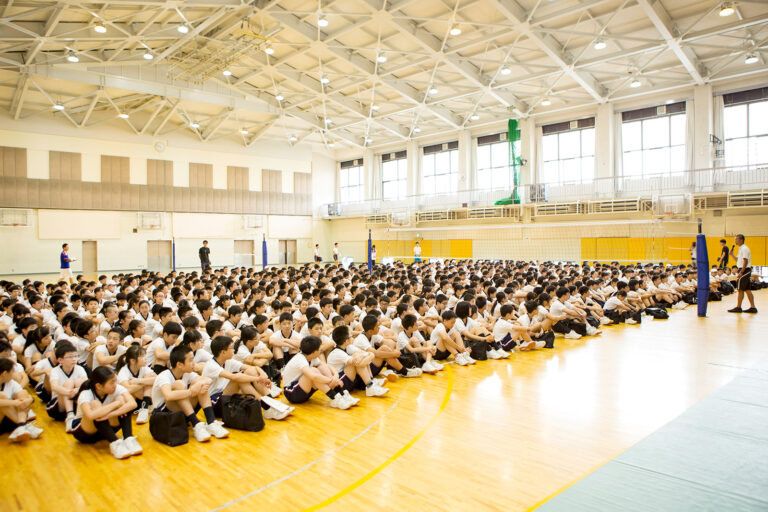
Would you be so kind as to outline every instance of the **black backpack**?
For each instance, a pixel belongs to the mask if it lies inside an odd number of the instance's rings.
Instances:
[[[488,358],[487,351],[490,347],[487,342],[481,341],[471,341],[470,344],[470,358],[480,361],[486,361]]]
[[[182,411],[167,411],[153,410],[150,417],[149,425],[150,433],[155,440],[172,447],[182,445],[187,443],[189,439],[189,434],[186,419]]]
[[[261,431],[265,425],[262,413],[261,401],[248,396],[237,394],[238,395],[224,396],[221,397],[222,420],[225,426],[235,429],[256,432]]]
[[[649,307],[651,308],[646,308],[646,312],[651,315],[655,319],[668,319],[669,315],[667,311],[661,308],[655,308]]]

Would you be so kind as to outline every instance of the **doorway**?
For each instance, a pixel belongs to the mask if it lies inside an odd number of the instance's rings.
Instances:
[[[82,241],[82,270],[83,274],[98,273],[97,245],[97,241]]]
[[[172,269],[172,246],[171,241],[160,240],[158,241],[147,241],[147,269],[152,271],[167,270]]]
[[[297,242],[296,240],[279,240],[279,254],[278,263],[287,265],[296,264]]]
[[[254,258],[254,250],[255,244],[253,240],[234,240],[234,265],[238,267],[253,267],[255,263]]]

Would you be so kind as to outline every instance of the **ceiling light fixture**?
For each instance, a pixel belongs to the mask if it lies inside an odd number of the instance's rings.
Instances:
[[[146,60],[153,60],[154,56],[148,51],[147,51],[143,54],[143,58]]]
[[[325,85],[329,83],[330,81],[330,79],[328,77],[324,76],[322,76],[320,82]]]
[[[223,70],[222,73],[224,76],[228,76],[227,77],[232,75],[232,72],[230,70],[226,69],[227,70]]]
[[[745,64],[752,64],[756,63],[760,60],[759,59],[756,53],[749,53],[748,55],[747,53],[745,60]]]
[[[267,55],[272,55],[275,53],[274,49],[270,46],[267,46],[264,50]]]
[[[594,45],[594,49],[597,50],[602,50],[606,48],[607,46],[606,42],[601,38],[599,38],[595,41]]]
[[[422,130],[418,127],[415,127],[413,130],[414,133],[420,133],[421,131]]]
[[[107,28],[101,23],[96,23],[98,24],[93,25],[93,30],[98,33],[102,33],[102,34],[107,32]]]
[[[725,2],[720,6],[719,16],[724,17],[730,16],[734,14],[735,10],[732,3],[730,2]]]
[[[501,74],[506,76],[511,74],[511,69],[506,66],[504,66],[501,70],[500,72]]]
[[[429,90],[429,94],[432,95],[437,95],[439,91],[436,87],[431,87]]]
[[[69,51],[66,58],[68,62],[75,63],[79,62],[79,59],[76,54],[75,54],[71,51]]]
[[[386,55],[382,53],[379,53],[376,59],[378,63],[384,63],[388,60]]]
[[[292,134],[289,138],[289,141],[293,143],[297,142],[298,140],[297,136],[293,135]]]
[[[118,114],[118,117],[122,119],[127,119],[129,118],[129,114],[125,113],[122,113]]]
[[[278,92],[275,97],[275,98],[278,102],[282,102],[284,100],[284,96]]]
[[[375,104],[371,106],[371,110],[375,111],[379,111],[380,110],[380,106]]]
[[[319,27],[326,27],[330,24],[329,23],[326,17],[321,14],[319,14],[318,17],[318,23],[317,23]]]
[[[199,123],[193,121],[188,125],[193,129],[198,129],[200,127]]]
[[[630,86],[632,88],[637,88],[641,86],[643,84],[636,78],[631,81]]]
[[[462,33],[461,29],[457,26],[453,26],[449,31],[450,35],[455,36],[457,36],[461,34]]]
[[[328,125],[333,124],[333,120],[330,118],[325,118],[325,124]]]
[[[477,114],[473,114],[470,116],[470,120],[475,121],[480,119],[480,116]]]
[[[369,137],[366,137],[365,139],[365,143],[367,144],[371,144],[373,141],[374,140]]]
[[[62,111],[66,108],[65,107],[64,105],[60,103],[55,103],[52,108],[57,111]]]
[[[544,106],[550,106],[552,101],[547,98],[546,98],[542,100],[541,105]]]
[[[185,24],[181,24],[177,26],[177,31],[182,34],[187,34],[189,31],[189,27]]]
[[[246,135],[248,134],[248,130],[244,129],[241,129],[240,132],[241,135]]]
[[[330,148],[334,148],[335,144],[334,142],[330,142],[326,145]]]

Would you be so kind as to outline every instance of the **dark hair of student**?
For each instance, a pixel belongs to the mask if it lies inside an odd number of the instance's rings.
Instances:
[[[332,332],[332,338],[336,345],[339,346],[343,345],[349,337],[349,329],[346,325],[342,325],[335,328]]]
[[[91,371],[90,378],[81,385],[76,395],[72,400],[76,402],[80,394],[84,391],[91,390],[96,394],[96,385],[103,385],[116,376],[115,372],[110,366],[99,366]]]
[[[39,347],[40,341],[50,334],[49,327],[42,326],[28,333],[24,347],[25,348],[33,344],[35,344],[39,351],[43,351]]]
[[[163,335],[175,335],[179,336],[183,333],[182,327],[179,323],[175,322],[167,322],[163,328]]]
[[[184,364],[187,354],[192,353],[192,349],[187,345],[182,344],[176,346],[171,350],[170,355],[170,365],[171,369],[175,369],[179,363]]]
[[[217,336],[212,340],[211,345],[211,352],[216,359],[221,353],[226,350],[231,346],[233,341],[230,337],[226,336]]]
[[[303,355],[307,355],[311,354],[319,350],[321,346],[321,342],[320,338],[313,336],[307,336],[301,340],[300,345],[300,349]]]
[[[279,323],[284,323],[282,322],[288,321],[293,322],[293,318],[291,314],[286,312],[279,315]]]
[[[461,301],[456,304],[455,309],[455,313],[457,317],[463,320],[463,321],[467,319],[470,314],[470,303],[465,301]]]
[[[523,304],[528,314],[532,313],[537,310],[538,306],[538,303],[534,301],[527,301]]]
[[[456,316],[454,312],[449,310],[445,310],[442,314],[442,319],[443,321],[447,321],[456,318]]]
[[[2,374],[6,372],[10,372],[13,370],[14,366],[14,362],[10,359],[2,358],[4,359],[0,359],[0,374]]]
[[[63,358],[66,354],[71,353],[77,353],[77,350],[73,344],[67,341],[61,341],[56,344],[55,349],[55,356],[57,360]]]
[[[503,318],[514,312],[514,306],[511,304],[505,304],[501,306],[500,311],[500,317]]]
[[[207,334],[212,337],[216,332],[221,330],[223,323],[221,320],[210,320],[205,324],[205,329]]]
[[[368,314],[363,318],[362,325],[363,330],[366,332],[370,331],[374,329],[378,323],[378,318],[374,315]]]
[[[188,346],[202,339],[202,335],[199,331],[193,330],[189,330],[184,333],[182,340],[182,344]]]
[[[81,338],[85,338],[91,330],[96,328],[90,321],[83,319],[79,319],[81,320],[72,323],[71,328],[75,335]]]
[[[310,319],[307,323],[307,328],[312,330],[315,326],[320,325],[321,325],[322,327],[323,323],[321,319],[315,317]]]
[[[116,363],[116,371],[120,371],[122,368],[130,363],[130,361],[137,361],[141,356],[147,352],[143,349],[139,343],[132,343],[123,354],[120,355]]]
[[[408,314],[403,317],[402,322],[402,326],[404,330],[407,330],[416,325],[417,319],[415,315],[412,314]]]

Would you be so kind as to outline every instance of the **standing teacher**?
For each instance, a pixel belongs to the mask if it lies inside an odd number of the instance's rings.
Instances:
[[[211,269],[210,256],[210,250],[208,247],[208,241],[204,239],[203,245],[199,250],[199,256],[201,264],[202,272],[204,272]]]
[[[756,313],[759,311],[755,308],[753,295],[751,291],[751,250],[746,246],[743,233],[735,236],[735,244],[739,247],[738,254],[736,258],[739,272],[737,276],[737,289],[738,291],[736,307],[727,311],[734,313]],[[751,307],[743,312],[741,306],[745,293],[749,301]]]

